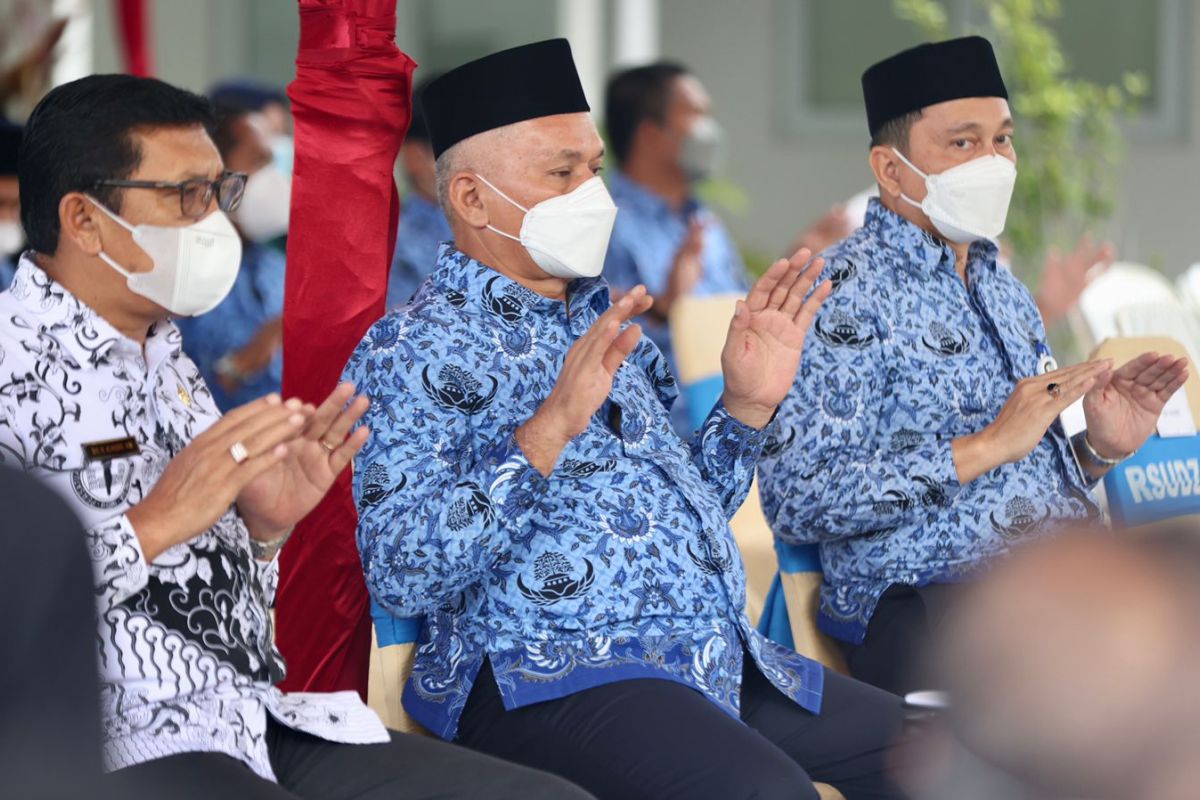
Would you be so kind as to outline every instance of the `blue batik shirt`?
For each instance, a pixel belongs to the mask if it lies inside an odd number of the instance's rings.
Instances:
[[[893,584],[916,585],[959,581],[973,574],[986,559],[1004,552],[1052,521],[1094,516],[1099,512],[1060,425],[1056,422],[1026,459],[994,469],[964,486],[959,484],[951,450],[952,439],[979,431],[995,419],[1021,379],[1039,374],[1039,347],[1045,347],[1045,331],[1037,308],[1027,289],[996,260],[996,245],[981,241],[970,248],[966,283],[957,275],[953,250],[872,199],[864,227],[826,252],[825,276],[836,287],[816,317],[796,380],[771,429],[759,470],[762,504],[776,536],[787,544],[818,543],[824,575],[818,625],[830,635],[860,644],[879,597]]]
[[[509,709],[564,696],[600,684],[636,678],[659,678],[691,686],[736,718],[744,653],[748,651],[774,685],[809,711],[818,712],[824,675],[819,665],[762,638],[745,618],[744,570],[728,521],[747,493],[764,434],[740,423],[718,404],[689,443],[671,428],[668,409],[675,396],[674,381],[658,349],[644,336],[615,377],[611,394],[584,431],[569,443],[548,479],[529,464],[513,434],[539,408],[555,384],[568,349],[610,304],[609,288],[601,278],[573,282],[567,303],[543,297],[444,244],[436,270],[411,302],[376,322],[353,355],[344,375],[372,400],[365,420],[373,434],[355,461],[354,490],[359,516],[357,539],[369,590],[375,601],[399,617],[425,617],[411,678],[402,696],[412,718],[442,737],[451,739],[484,657],[490,659],[504,706]]]
[[[216,363],[222,356],[245,347],[265,324],[283,315],[285,272],[285,256],[275,248],[255,243],[245,243],[237,280],[228,296],[214,309],[200,316],[177,320],[183,335],[183,349],[195,363],[203,376],[219,409],[225,412],[272,392],[280,392],[282,382],[282,352],[277,352],[266,369],[248,378],[231,394],[222,389],[215,370]]]
[[[623,292],[643,283],[651,295],[659,296],[665,293],[675,258],[686,237],[691,219],[696,218],[705,223],[704,242],[701,257],[702,273],[691,294],[705,296],[730,293],[744,294],[748,289],[746,270],[736,246],[727,230],[715,216],[695,198],[688,198],[680,208],[674,208],[663,198],[617,171],[607,179],[610,193],[619,209],[604,266],[604,275],[611,285]],[[668,326],[654,318],[645,317],[638,320],[649,337],[667,357],[673,371],[675,367]],[[686,414],[682,402],[675,404],[673,417],[677,431],[682,435],[689,433]]]
[[[390,272],[387,294],[387,309],[392,309],[407,302],[436,265],[439,243],[453,238],[449,225],[440,207],[412,191],[406,197],[401,208],[395,250]]]

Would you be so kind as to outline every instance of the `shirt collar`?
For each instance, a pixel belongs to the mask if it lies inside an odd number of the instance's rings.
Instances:
[[[541,295],[456,249],[451,242],[443,242],[439,247],[437,266],[430,279],[433,289],[448,296],[452,304],[461,305],[469,300],[509,324],[528,319],[529,314],[549,317],[567,314],[564,303]],[[568,287],[568,295],[572,309],[590,306],[600,314],[611,303],[607,284],[601,277],[573,280]]]
[[[628,210],[634,214],[664,217],[689,217],[703,209],[702,204],[693,196],[688,196],[680,210],[673,209],[664,198],[619,171],[614,171],[608,175],[608,187],[616,205],[622,210]]]
[[[955,255],[949,245],[905,218],[885,207],[878,197],[870,199],[863,227],[887,246],[908,255],[898,263],[919,275],[926,274],[943,265],[953,272],[955,263]],[[981,263],[992,269],[996,267],[997,246],[992,240],[981,240],[970,244],[968,260],[969,264]]]
[[[145,353],[148,363],[156,363],[179,352],[181,338],[175,325],[167,319],[153,325],[148,332],[145,348],[121,333],[108,322],[37,266],[30,252],[22,256],[9,291],[20,304],[41,326],[67,328],[71,334],[60,338],[59,342],[79,364],[94,367],[106,363],[110,354],[139,357]]]

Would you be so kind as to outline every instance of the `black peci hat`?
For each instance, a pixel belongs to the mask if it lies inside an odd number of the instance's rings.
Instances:
[[[875,64],[865,71],[862,77],[862,85],[870,132],[873,137],[884,124],[901,116],[945,101],[973,97],[999,97],[1007,99],[1008,94],[989,40],[979,36],[970,36],[937,43],[927,43],[901,52]]]
[[[422,113],[435,158],[459,142],[477,134],[521,121],[554,115],[590,111],[567,40],[560,38],[529,44],[495,53],[460,66],[431,81],[420,94],[418,114]]]

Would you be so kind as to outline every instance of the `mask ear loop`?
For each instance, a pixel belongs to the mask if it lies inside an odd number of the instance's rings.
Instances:
[[[110,209],[89,194],[84,194],[88,199],[114,221],[132,234],[135,232],[135,228]],[[98,257],[119,274],[128,279],[132,278],[134,273],[128,271],[116,263],[108,254],[102,250],[98,253]]]
[[[892,152],[898,157],[913,171],[927,181],[929,177],[928,174],[919,169],[895,147],[891,147]],[[909,204],[919,209],[923,209],[923,204],[918,202],[901,192],[900,197]]]
[[[477,174],[475,176],[505,200],[519,209],[528,214],[529,210],[514,200],[481,175]],[[497,234],[516,242],[520,243],[521,239],[517,237],[496,228],[489,223],[486,228]]]

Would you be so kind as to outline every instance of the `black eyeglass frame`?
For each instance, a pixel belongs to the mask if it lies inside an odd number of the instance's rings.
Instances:
[[[194,178],[178,182],[118,179],[105,179],[94,182],[96,187],[172,190],[179,192],[181,214],[185,217],[198,219],[204,216],[215,195],[219,210],[227,213],[236,210],[242,199],[248,175],[240,172],[226,172],[216,179]],[[193,193],[197,190],[202,190],[202,194],[193,196],[192,204],[199,204],[198,208],[189,211],[189,192]]]

